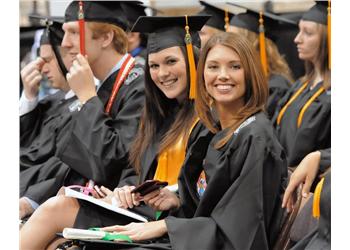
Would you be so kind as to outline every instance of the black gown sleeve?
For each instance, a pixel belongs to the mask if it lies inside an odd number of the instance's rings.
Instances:
[[[327,168],[331,166],[331,148],[327,148],[329,149],[318,150],[321,152],[321,157],[319,170],[319,174],[321,174],[325,172]]]
[[[41,204],[51,197],[56,195],[58,190],[62,187],[65,178],[68,172],[69,168],[68,166],[55,157],[51,157],[49,160],[41,164],[35,165],[25,170],[20,173],[20,197],[24,196],[29,198],[33,200],[39,204]]]
[[[33,141],[40,133],[43,125],[43,123],[48,116],[50,111],[55,108],[59,101],[63,96],[63,94],[60,90],[57,94],[51,95],[40,101],[36,107],[31,111],[21,116],[20,117],[20,147],[28,147]]]
[[[103,104],[100,99],[96,96],[87,101],[80,111],[75,113],[72,118],[71,128],[62,144],[58,146],[57,156],[65,163],[80,174],[101,184],[114,182],[116,184],[119,180],[122,169],[127,165],[129,145],[136,133],[144,100],[144,93],[143,76],[139,76],[136,80],[132,82],[123,96],[117,95],[117,99],[122,97],[123,101],[119,101],[118,111],[115,110],[114,104],[111,117],[105,114]]]

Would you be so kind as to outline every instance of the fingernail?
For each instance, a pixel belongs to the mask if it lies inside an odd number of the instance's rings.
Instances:
[[[308,196],[307,193],[303,193],[302,195],[304,198],[308,198],[306,197]]]

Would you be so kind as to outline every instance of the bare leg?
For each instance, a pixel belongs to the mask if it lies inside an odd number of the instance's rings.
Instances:
[[[72,227],[76,218],[79,208],[79,204],[75,198],[66,197],[66,196],[59,195],[51,198],[39,207],[21,229],[20,232],[20,250],[32,250],[45,249],[55,238],[57,232],[62,232],[63,228],[68,227]]]

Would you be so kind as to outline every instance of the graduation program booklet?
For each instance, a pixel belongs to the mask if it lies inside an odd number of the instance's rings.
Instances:
[[[66,196],[75,198],[85,200],[92,203],[104,208],[115,212],[132,218],[138,220],[138,221],[147,222],[148,220],[144,217],[136,213],[130,211],[126,209],[115,206],[110,204],[106,202],[87,195],[67,187],[65,187],[65,194]]]

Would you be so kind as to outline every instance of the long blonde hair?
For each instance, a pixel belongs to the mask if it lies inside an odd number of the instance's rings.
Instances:
[[[237,53],[241,61],[244,72],[246,91],[244,95],[244,106],[235,115],[234,119],[225,137],[217,143],[216,147],[219,148],[225,145],[229,140],[234,132],[241,123],[256,112],[263,110],[268,97],[268,85],[265,77],[263,73],[261,64],[257,52],[252,47],[250,42],[244,37],[240,35],[232,33],[223,32],[213,35],[208,41],[201,52],[198,65],[197,78],[197,97],[195,101],[195,108],[200,118],[209,130],[215,133],[219,131],[214,125],[215,124],[215,120],[211,111],[211,105],[212,99],[206,90],[204,79],[204,68],[208,53],[214,46],[219,44],[228,47]]]

